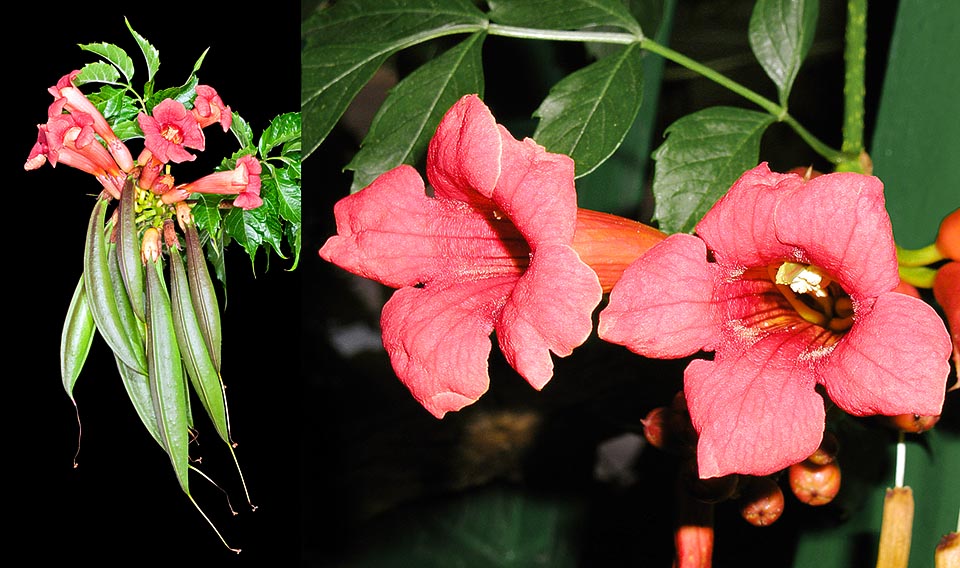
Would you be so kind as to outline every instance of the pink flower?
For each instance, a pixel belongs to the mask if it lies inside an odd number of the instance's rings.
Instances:
[[[124,172],[131,172],[134,166],[133,160],[128,148],[116,135],[102,114],[73,83],[74,78],[79,74],[80,70],[75,70],[61,78],[55,86],[49,88],[48,92],[54,96],[54,101],[48,109],[48,118],[54,118],[62,114],[64,110],[74,114],[83,114],[90,117],[93,130],[106,142],[106,147],[117,163]]]
[[[172,99],[165,99],[153,108],[152,116],[141,112],[136,119],[144,135],[144,146],[151,151],[154,157],[163,163],[192,161],[197,157],[184,149],[188,147],[203,151],[205,147],[205,138],[196,117],[179,102]]]
[[[804,459],[817,449],[824,431],[825,407],[816,387],[821,384],[832,402],[851,415],[939,414],[943,403],[951,344],[944,325],[934,309],[920,299],[894,291],[900,283],[894,241],[879,179],[854,173],[831,173],[805,181],[800,175],[772,173],[764,163],[745,173],[696,227],[699,237],[675,233],[631,264],[612,291],[608,307],[600,312],[598,335],[647,357],[678,358],[713,350],[713,357],[693,360],[686,368],[683,385],[691,417],[699,436],[697,453],[700,476],[706,478],[736,473],[766,476]]]
[[[549,153],[531,139],[517,140],[497,122],[476,94],[461,98],[445,115],[428,147],[427,174],[434,196],[427,196],[422,178],[413,167],[403,165],[386,172],[366,188],[341,200],[335,207],[338,232],[320,250],[320,257],[354,273],[397,289],[382,310],[381,322],[383,342],[398,376],[416,399],[437,418],[475,402],[488,388],[487,360],[491,347],[490,335],[494,330],[507,361],[538,391],[553,377],[551,352],[564,357],[587,339],[592,330],[591,314],[603,295],[598,278],[571,247],[577,220],[573,161],[567,156]]]
[[[37,169],[47,162],[54,168],[59,162],[93,175],[94,175],[111,195],[118,198],[126,176],[112,155],[97,139],[91,126],[92,118],[84,112],[55,115],[47,120],[47,124],[38,125],[38,138],[32,149],[24,166],[25,170]]]
[[[263,203],[260,197],[261,181],[260,176],[262,169],[260,162],[253,155],[246,155],[239,158],[234,169],[209,174],[195,181],[177,186],[177,189],[187,193],[232,194],[238,195],[233,202],[234,206],[247,210],[257,208]]]
[[[196,97],[193,103],[194,107],[191,111],[202,129],[214,123],[219,122],[224,132],[228,131],[232,123],[232,111],[230,107],[225,105],[215,89],[206,85],[197,85],[196,90]]]

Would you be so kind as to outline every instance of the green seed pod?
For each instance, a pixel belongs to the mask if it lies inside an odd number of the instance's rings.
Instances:
[[[147,367],[144,351],[139,341],[135,341],[127,332],[119,312],[115,290],[111,280],[109,263],[107,239],[105,233],[105,222],[108,199],[99,196],[93,209],[88,226],[84,255],[83,285],[97,329],[110,347],[125,364],[139,372],[146,373]]]
[[[74,400],[73,393],[73,388],[85,362],[94,338],[96,327],[83,286],[82,276],[76,287],[69,306],[61,335],[60,358],[62,380],[64,388],[71,400]]]
[[[195,391],[222,439],[231,444],[226,406],[221,378],[210,356],[205,338],[191,297],[188,278],[180,252],[176,247],[171,247],[169,257],[170,293],[174,327],[184,365]]]
[[[195,223],[189,222],[184,224],[186,258],[190,293],[203,335],[207,344],[208,351],[217,371],[221,371],[221,326],[219,306],[215,289],[210,275],[200,239]]]
[[[135,314],[141,321],[145,321],[145,305],[144,272],[143,264],[141,260],[140,245],[137,226],[135,208],[138,189],[131,176],[125,183],[119,205],[118,231],[117,240],[119,264],[125,289]]]
[[[188,475],[189,467],[189,430],[190,418],[186,395],[187,393],[182,361],[174,329],[170,299],[162,276],[162,256],[146,267],[147,364],[149,385],[155,415],[162,444],[168,454],[182,489],[189,495]]]

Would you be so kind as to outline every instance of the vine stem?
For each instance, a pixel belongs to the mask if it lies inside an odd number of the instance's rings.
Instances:
[[[527,39],[560,41],[589,42],[628,45],[636,43],[643,49],[684,67],[722,86],[755,104],[765,111],[791,127],[814,151],[833,164],[838,164],[856,161],[860,153],[859,149],[854,153],[837,150],[822,142],[806,129],[780,105],[699,62],[638,33],[589,31],[574,31],[539,29],[493,24],[489,24],[485,27],[490,35]]]
[[[864,150],[864,117],[866,33],[867,0],[849,0],[848,4],[844,56],[845,71],[844,88],[844,113],[842,151],[847,154],[858,155]]]

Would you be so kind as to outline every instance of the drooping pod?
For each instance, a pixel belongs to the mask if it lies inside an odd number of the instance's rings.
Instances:
[[[190,293],[198,319],[211,358],[217,371],[221,371],[221,325],[218,299],[204,254],[202,245],[196,225],[190,217],[182,226],[185,236],[185,246]]]
[[[117,241],[119,265],[125,288],[134,312],[141,321],[145,321],[145,310],[144,267],[141,261],[141,248],[136,221],[136,213],[135,209],[138,189],[132,177],[128,177],[124,185],[119,206]]]
[[[161,437],[150,388],[150,382],[148,376],[140,373],[130,368],[115,356],[119,374],[128,396],[142,422],[155,441],[166,451],[163,440]]]
[[[106,342],[122,361],[137,372],[147,373],[146,357],[142,343],[128,333],[118,308],[115,288],[111,280],[107,237],[105,233],[106,208],[110,200],[100,195],[95,203],[88,226],[84,255],[83,285],[97,329]]]
[[[182,358],[189,378],[208,415],[224,442],[231,443],[226,405],[221,378],[210,355],[205,337],[190,292],[189,280],[180,251],[175,247],[169,247],[169,273],[171,305],[174,327]]]
[[[68,309],[61,335],[60,357],[61,375],[64,388],[70,399],[74,400],[73,389],[88,355],[96,330],[96,325],[93,318],[81,277],[77,284]]]
[[[146,265],[146,297],[148,382],[159,434],[163,446],[168,454],[182,489],[189,495],[188,473],[189,469],[189,432],[190,416],[187,401],[187,391],[182,362],[174,328],[170,299],[163,276],[163,255]]]

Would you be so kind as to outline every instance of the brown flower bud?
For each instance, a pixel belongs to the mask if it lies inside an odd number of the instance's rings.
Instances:
[[[791,489],[795,496],[802,502],[812,506],[820,506],[831,502],[836,496],[840,489],[841,475],[839,464],[835,461],[822,465],[818,465],[808,460],[791,465],[788,469],[788,476]]]
[[[835,434],[829,431],[825,431],[820,445],[816,451],[807,458],[812,463],[818,465],[824,465],[833,462],[839,450],[839,442]]]
[[[785,506],[784,494],[778,483],[770,477],[742,477],[740,485],[741,489],[738,501],[741,516],[752,525],[760,527],[768,526],[781,517]]]
[[[902,432],[919,434],[931,429],[940,420],[940,415],[930,415],[903,414],[894,416],[882,416],[881,421],[889,427]]]

